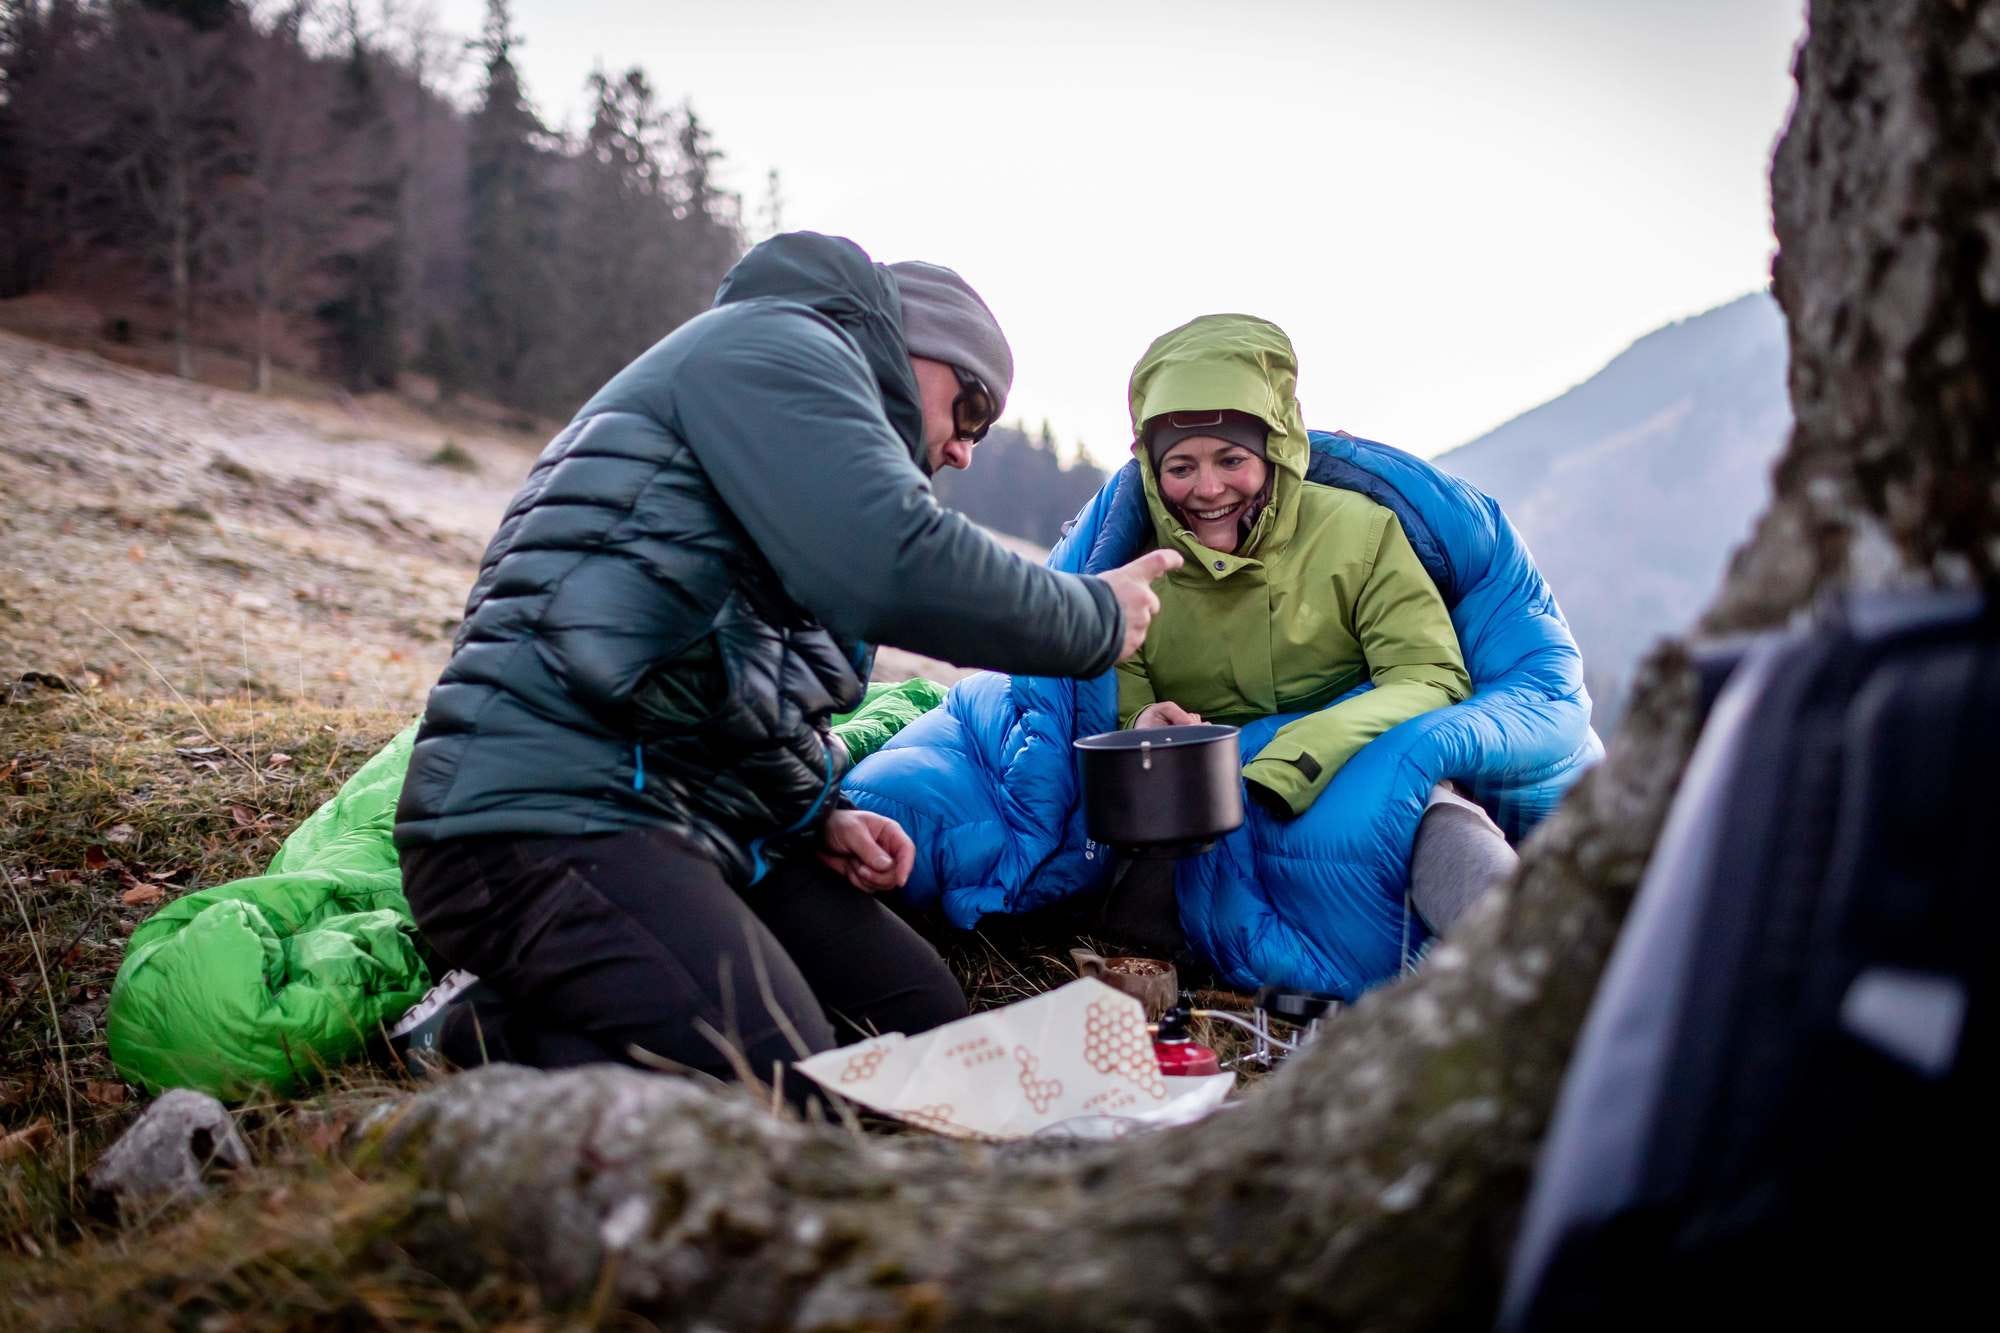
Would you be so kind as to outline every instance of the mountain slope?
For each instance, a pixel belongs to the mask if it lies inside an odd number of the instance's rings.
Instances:
[[[1434,460],[1498,499],[1536,556],[1581,644],[1591,685],[1602,706],[1615,700],[1638,655],[1657,637],[1687,626],[1715,586],[1727,559],[1769,497],[1769,472],[1791,423],[1785,379],[1787,352],[1782,316],[1769,294],[1757,293],[1658,330],[1642,338],[1577,388]]]

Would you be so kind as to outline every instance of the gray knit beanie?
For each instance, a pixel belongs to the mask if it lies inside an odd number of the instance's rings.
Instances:
[[[956,366],[976,376],[995,398],[994,410],[997,418],[1011,389],[1014,359],[1005,337],[990,309],[966,281],[950,268],[919,261],[905,261],[887,266],[899,289],[906,346],[912,355]]]

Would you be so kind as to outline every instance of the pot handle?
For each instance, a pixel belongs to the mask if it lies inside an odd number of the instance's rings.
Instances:
[[[1079,977],[1101,977],[1105,970],[1103,957],[1093,951],[1082,948],[1071,948],[1070,953],[1073,965]]]

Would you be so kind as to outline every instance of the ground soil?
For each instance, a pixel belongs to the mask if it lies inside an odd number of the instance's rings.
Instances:
[[[37,671],[113,694],[176,693],[195,699],[243,696],[415,713],[443,663],[483,546],[542,444],[542,434],[508,430],[472,405],[444,415],[416,400],[387,395],[353,400],[317,392],[271,398],[162,375],[86,350],[0,331],[0,335],[0,683]],[[958,679],[960,668],[884,649],[877,678]]]

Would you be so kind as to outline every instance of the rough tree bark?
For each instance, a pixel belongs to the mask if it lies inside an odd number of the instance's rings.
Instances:
[[[1988,0],[1875,0],[1852,5],[1819,0],[1810,6],[1810,35],[1797,60],[1798,102],[1772,166],[1773,209],[1780,245],[1773,279],[1790,331],[1794,435],[1776,470],[1777,499],[1734,561],[1705,625],[1722,632],[1782,622],[1826,587],[1880,585],[1916,579],[1993,582],[2000,565],[2000,492],[1995,485],[2000,399],[2000,9]]]
[[[553,1075],[501,1068],[460,1077],[403,1109],[386,1141],[441,1189],[456,1225],[507,1247],[558,1292],[603,1291],[672,1327],[1253,1327],[1290,1324],[1408,1328],[1488,1321],[1509,1235],[1572,1041],[1694,739],[1692,688],[1683,653],[1670,644],[1650,660],[1613,753],[1531,843],[1515,888],[1413,979],[1370,998],[1236,1111],[1189,1129],[1099,1150],[965,1148],[792,1125],[672,1080],[606,1068]],[[1778,295],[1790,323],[1796,432],[1777,471],[1774,505],[1734,564],[1706,626],[1736,630],[1785,622],[1833,586],[1992,577],[2000,561],[2000,0],[1817,0],[1798,67],[1800,99],[1774,164]]]

